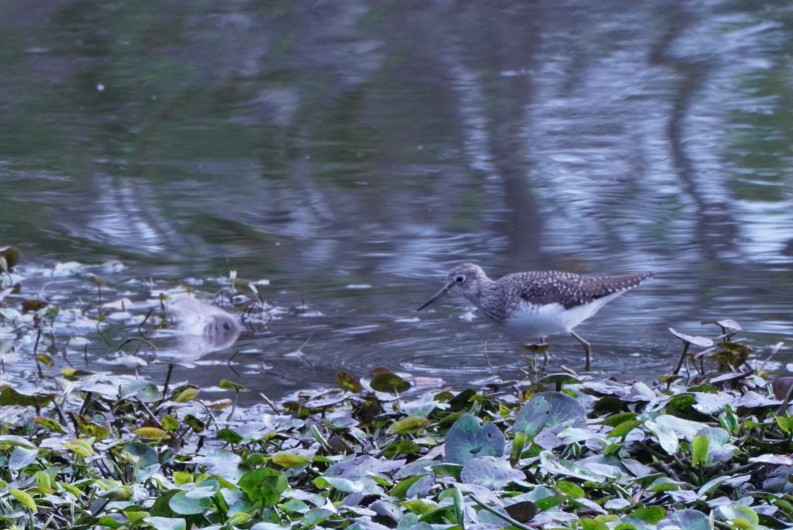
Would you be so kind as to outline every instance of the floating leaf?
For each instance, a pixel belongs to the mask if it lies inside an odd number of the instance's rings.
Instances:
[[[524,500],[505,506],[505,510],[509,516],[519,522],[524,523],[531,521],[537,513],[537,507],[535,503],[531,501]]]
[[[655,525],[666,517],[666,510],[660,506],[648,506],[639,508],[631,512],[625,522],[631,522],[627,519],[634,518],[643,522]]]
[[[394,423],[388,428],[387,432],[394,434],[403,434],[420,430],[432,423],[431,421],[426,418],[415,416],[409,416]]]
[[[586,492],[582,488],[575,484],[567,481],[559,481],[556,485],[560,492],[572,499],[577,499],[586,497]]]
[[[242,476],[239,482],[239,487],[245,492],[249,499],[255,502],[260,500],[267,506],[274,506],[280,499],[281,494],[285,491],[288,486],[287,480],[283,473],[269,468],[264,468],[251,471]]]
[[[586,410],[577,400],[562,392],[543,392],[534,395],[518,412],[515,419],[514,431],[524,433],[528,438],[533,438],[544,429],[549,429],[558,425],[586,416]]]
[[[673,529],[680,530],[711,530],[711,527],[708,516],[699,511],[691,509],[682,509],[669,514],[667,518],[658,523],[657,530]]]
[[[304,455],[296,454],[284,451],[280,451],[271,457],[272,462],[284,468],[292,468],[304,466],[311,463],[311,459]]]
[[[60,434],[64,434],[67,432],[66,428],[54,419],[40,416],[33,417],[33,421],[39,425],[44,429],[55,432]]]
[[[721,505],[717,507],[715,513],[718,520],[727,522],[730,527],[746,529],[748,530],[758,528],[759,520],[757,513],[748,506],[742,505],[737,503]]]
[[[503,434],[494,424],[487,422],[480,426],[478,419],[471,415],[466,415],[459,418],[448,431],[445,446],[445,452],[446,460],[453,463],[463,464],[474,457],[493,456],[503,456],[505,445],[505,439]]]
[[[227,443],[233,444],[237,444],[241,443],[244,439],[241,435],[236,432],[232,430],[227,428],[219,429],[217,434],[219,439]]]
[[[0,385],[0,406],[17,405],[25,407],[42,407],[47,405],[55,398],[55,394],[41,392],[30,394],[21,393],[10,387],[10,385]]]
[[[587,518],[582,518],[578,521],[582,530],[607,530],[610,528],[603,522],[595,519]]]
[[[382,371],[375,374],[368,385],[374,390],[380,392],[397,394],[402,393],[410,389],[411,386],[409,382],[390,371]]]
[[[412,499],[402,503],[402,506],[412,512],[422,515],[432,512],[438,509],[438,503],[428,499]]]
[[[38,449],[29,449],[18,446],[13,449],[8,460],[8,468],[14,471],[18,471],[27,466],[35,461],[38,455]]]
[[[147,517],[142,520],[155,530],[186,530],[186,523],[185,519],[181,518],[157,517]]]
[[[362,482],[358,481],[339,477],[327,476],[322,476],[315,479],[315,485],[321,488],[326,488],[330,487],[346,493],[358,493],[363,491],[364,486]]]
[[[167,431],[164,430],[157,427],[142,427],[131,431],[136,435],[146,439],[159,440],[170,439],[170,436]]]
[[[508,483],[525,479],[524,473],[511,467],[508,462],[499,458],[492,456],[486,456],[471,459],[466,462],[461,473],[461,481],[465,483],[473,484],[486,487],[491,490],[502,490]]]
[[[170,498],[169,502],[169,506],[176,514],[183,515],[190,515],[203,513],[212,506],[212,498],[215,494],[213,487],[195,487],[195,488],[179,492]]]

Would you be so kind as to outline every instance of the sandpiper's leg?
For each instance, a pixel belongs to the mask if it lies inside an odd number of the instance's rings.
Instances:
[[[543,355],[544,359],[542,367],[542,371],[545,371],[549,361],[549,354],[548,352],[549,348],[547,348],[549,347],[543,348]],[[540,344],[542,345],[546,345],[545,338],[546,337],[540,337]]]
[[[570,331],[571,335],[583,346],[585,353],[586,358],[585,367],[585,371],[590,371],[591,367],[591,346],[589,342],[579,335],[573,331]]]

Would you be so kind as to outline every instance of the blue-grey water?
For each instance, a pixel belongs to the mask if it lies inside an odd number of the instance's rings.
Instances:
[[[146,301],[155,283],[163,288],[189,283],[204,297],[232,270],[241,278],[270,281],[261,289],[275,317],[266,330],[244,331],[235,347],[209,354],[213,369],[182,369],[180,377],[211,386],[224,376],[275,398],[298,388],[332,384],[338,369],[364,376],[377,365],[459,386],[497,375],[517,378],[527,363],[513,342],[461,303],[445,302],[417,315],[415,308],[440,287],[446,268],[462,261],[477,261],[493,276],[521,270],[556,269],[595,274],[655,270],[658,276],[605,308],[577,330],[593,344],[595,370],[625,379],[650,378],[671,369],[680,346],[666,328],[714,337],[717,328],[700,326],[701,319],[732,318],[744,327],[743,339],[764,357],[775,342],[790,341],[793,265],[793,4],[731,1],[626,3],[614,1],[399,2],[171,1],[160,2],[13,0],[0,4],[0,244],[14,244],[24,252],[23,267],[47,267],[73,260],[92,267],[118,259],[126,268],[94,270],[107,282],[106,297]],[[93,291],[71,276],[28,282],[51,299],[67,300]],[[580,368],[584,357],[573,338],[554,339],[551,364]],[[86,351],[90,363],[112,353],[98,338],[80,330],[91,341]],[[24,367],[33,346],[14,343]],[[164,367],[154,363],[141,371],[158,380]],[[793,363],[790,348],[783,348],[774,360]],[[222,362],[238,349],[236,373]]]

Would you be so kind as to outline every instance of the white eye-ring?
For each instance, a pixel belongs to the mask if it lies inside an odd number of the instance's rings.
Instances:
[[[461,275],[457,275],[454,280],[457,284],[461,284],[464,283],[465,279],[465,276]]]

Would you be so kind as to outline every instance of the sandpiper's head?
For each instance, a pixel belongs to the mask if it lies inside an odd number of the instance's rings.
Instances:
[[[426,302],[417,309],[420,311],[447,294],[458,294],[470,299],[476,297],[481,287],[480,282],[488,279],[483,270],[477,265],[470,263],[463,263],[452,268],[447,275],[446,282],[443,288],[441,289]]]

